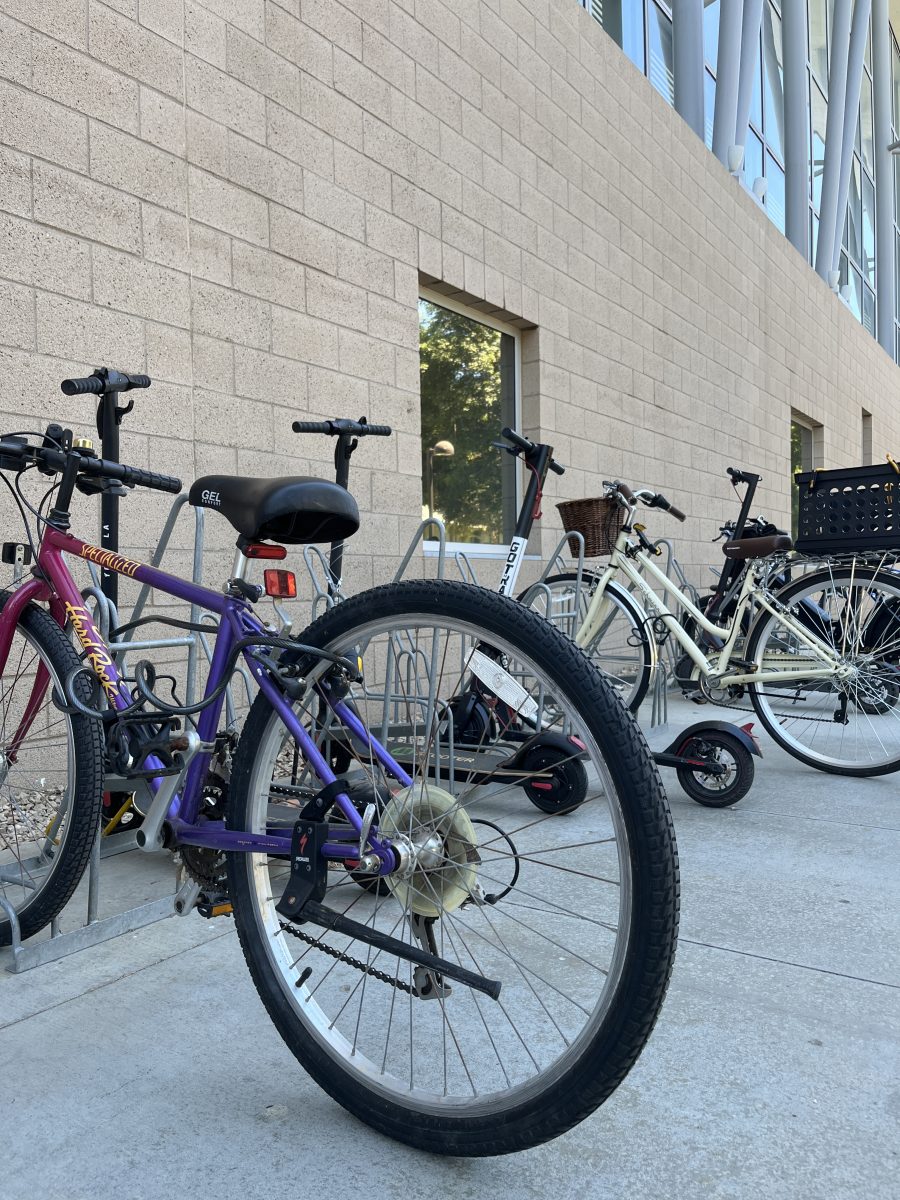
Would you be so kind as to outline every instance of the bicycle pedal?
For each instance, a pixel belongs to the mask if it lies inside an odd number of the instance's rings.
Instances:
[[[233,916],[232,902],[226,893],[200,893],[196,907],[196,911],[206,919],[222,916]]]

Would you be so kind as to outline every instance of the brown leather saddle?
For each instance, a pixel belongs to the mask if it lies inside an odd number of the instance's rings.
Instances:
[[[745,560],[762,558],[778,552],[793,549],[793,540],[789,535],[779,534],[763,537],[747,538],[726,542],[723,547],[723,552],[726,557],[732,560]]]

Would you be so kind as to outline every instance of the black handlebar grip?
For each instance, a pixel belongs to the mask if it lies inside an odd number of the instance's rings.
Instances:
[[[130,388],[147,388],[151,386],[151,378],[145,374],[132,374],[127,376]],[[129,390],[127,388],[119,390]]]
[[[131,467],[124,467],[123,482],[129,485],[141,486],[156,490],[177,494],[182,491],[182,481],[176,477]]]
[[[617,482],[616,487],[618,492],[628,502],[633,503],[635,499],[633,492],[627,484],[621,482]]]
[[[555,473],[562,476],[565,472],[565,468],[555,460],[551,460],[549,465],[551,470]]]
[[[531,441],[508,427],[504,427],[501,431],[501,435],[526,452],[531,452],[535,447]]]
[[[668,510],[671,515],[681,522],[686,521],[686,515],[675,506],[670,504]]]
[[[103,394],[105,387],[104,381],[96,376],[67,379],[62,381],[60,387],[62,392],[68,396],[83,394]]]
[[[331,434],[332,430],[329,422],[317,422],[299,421],[295,420],[292,424],[292,431],[296,433],[314,433]]]
[[[374,436],[390,436],[392,433],[392,427],[384,425],[373,425],[363,424],[358,431],[359,436],[371,435]]]

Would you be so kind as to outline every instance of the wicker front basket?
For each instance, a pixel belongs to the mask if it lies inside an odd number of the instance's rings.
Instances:
[[[625,519],[625,510],[614,500],[604,497],[596,497],[557,503],[565,531],[570,534],[581,533],[584,538],[584,555],[589,558],[609,555],[613,549]],[[580,556],[580,546],[577,538],[569,537],[570,551],[574,557]]]

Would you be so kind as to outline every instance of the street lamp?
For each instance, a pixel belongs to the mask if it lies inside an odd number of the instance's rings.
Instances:
[[[455,453],[455,448],[449,440],[440,440],[426,450],[426,461],[427,489],[429,498],[428,517],[434,516],[434,458],[452,457]]]

